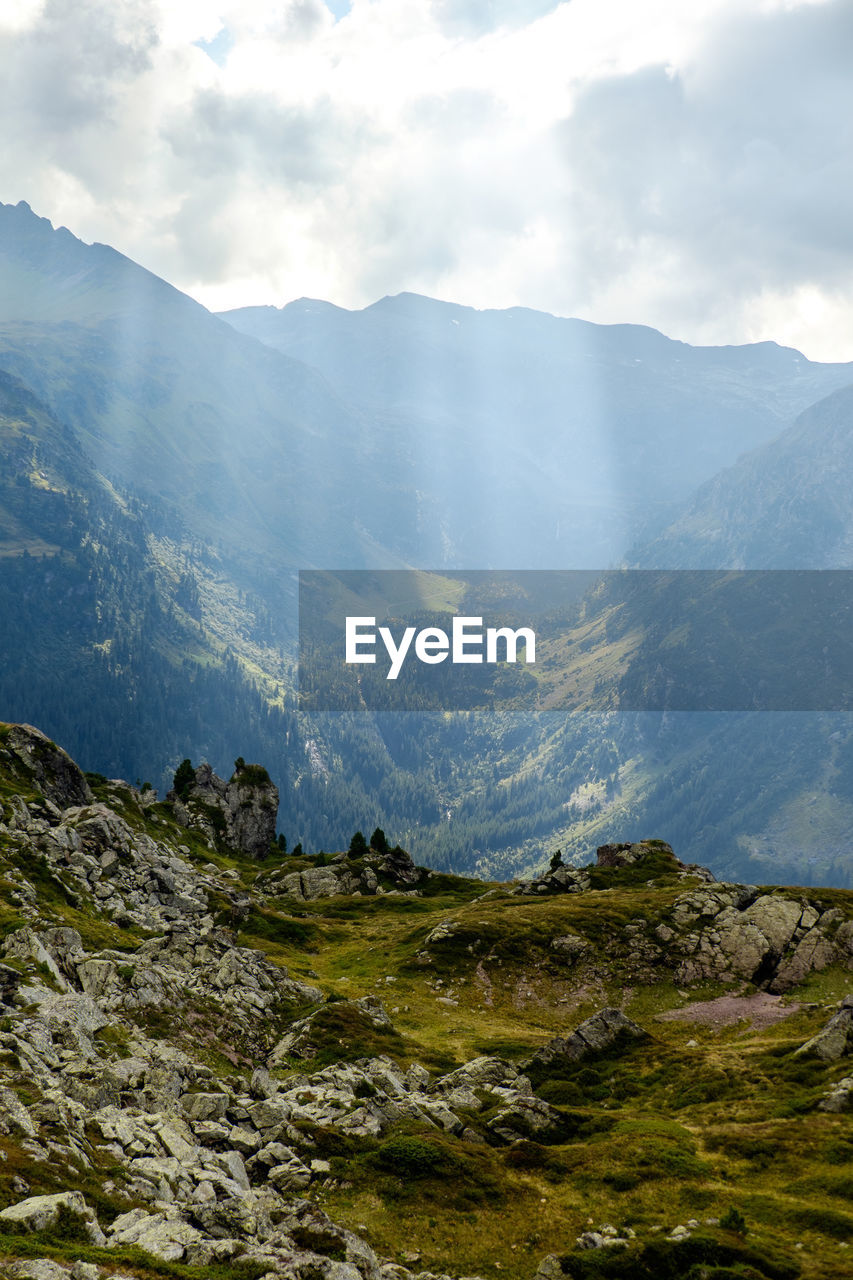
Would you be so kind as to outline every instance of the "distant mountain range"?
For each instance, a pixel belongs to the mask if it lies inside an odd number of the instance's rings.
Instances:
[[[356,827],[382,826],[432,865],[505,874],[536,865],[557,842],[574,855],[612,837],[661,835],[694,859],[767,877],[770,863],[785,864],[785,878],[831,872],[842,883],[853,865],[845,841],[853,810],[846,717],[608,717],[595,715],[307,716],[293,709],[295,570],[304,567],[601,568],[620,563],[672,567],[843,567],[851,564],[853,467],[850,444],[853,364],[818,364],[773,343],[696,349],[639,326],[600,326],[524,310],[482,312],[405,293],[354,313],[309,300],[215,315],[107,246],[86,244],[20,205],[0,210],[0,719],[36,721],[92,769],[165,784],[184,755],[228,773],[237,754],[264,761],[282,791],[282,830],[314,849],[340,847]]]
[[[621,561],[631,543],[660,530],[697,486],[749,449],[775,437],[800,410],[853,379],[853,366],[812,364],[797,352],[767,342],[744,347],[695,348],[638,325],[603,326],[522,309],[483,312],[403,293],[354,312],[306,299],[281,308],[255,307],[222,313],[233,327],[321,371],[338,393],[371,421],[384,424],[396,450],[408,457],[413,484],[428,498],[444,532],[444,555],[434,556],[426,531],[413,559],[424,567],[601,568]]]

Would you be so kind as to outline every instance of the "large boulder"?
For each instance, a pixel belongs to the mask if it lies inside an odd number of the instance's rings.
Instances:
[[[819,1032],[796,1051],[797,1054],[816,1056],[827,1062],[836,1061],[853,1053],[853,996],[846,996],[839,1009]]]
[[[105,1239],[94,1212],[87,1204],[81,1192],[70,1190],[50,1195],[35,1196],[7,1207],[0,1212],[0,1220],[11,1228],[32,1232],[42,1231],[57,1225],[64,1213],[80,1220],[82,1227],[92,1244],[102,1245]]]
[[[612,1048],[621,1041],[648,1039],[648,1033],[620,1010],[613,1008],[606,1008],[586,1019],[568,1038],[555,1037],[535,1053],[526,1065],[531,1066],[545,1066],[558,1060],[576,1061],[588,1056],[601,1053]]]
[[[110,1248],[135,1245],[162,1260],[172,1262],[183,1259],[189,1246],[197,1243],[203,1239],[202,1233],[192,1225],[177,1217],[168,1217],[166,1213],[149,1213],[142,1209],[136,1208],[116,1218],[109,1228],[107,1244]]]
[[[853,1109],[853,1077],[845,1077],[835,1084],[818,1104],[818,1109],[831,1113],[841,1113]]]
[[[778,995],[791,989],[812,972],[848,957],[848,939],[839,926],[841,914],[835,907],[823,911],[806,900],[777,893],[763,893],[755,886],[721,884],[684,894],[673,904],[672,923],[676,930],[684,930],[672,947],[686,956],[676,964],[676,980],[681,985],[708,979],[717,980],[745,979]]]

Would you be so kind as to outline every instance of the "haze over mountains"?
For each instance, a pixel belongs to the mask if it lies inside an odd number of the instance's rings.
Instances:
[[[767,342],[746,347],[694,348],[637,325],[602,326],[521,309],[484,312],[402,293],[356,313],[306,299],[281,308],[246,308],[222,314],[236,328],[322,371],[339,393],[370,417],[387,421],[396,441],[408,440],[418,487],[435,494],[451,554],[432,564],[526,568],[601,568],[620,561],[631,543],[661,525],[696,486],[743,453],[777,435],[804,407],[853,379],[850,365],[815,365],[794,351]]]
[[[704,484],[672,525],[641,550],[642,563],[695,568],[847,568],[853,566],[853,429],[853,387],[846,386],[805,410],[782,435],[740,458],[737,463]]]
[[[21,206],[0,206],[0,558],[1,718],[33,721],[64,742],[89,769],[164,782],[185,754],[228,771],[237,754],[265,761],[282,792],[282,829],[312,847],[339,847],[355,827],[382,826],[432,865],[501,871],[534,865],[557,840],[573,852],[610,838],[662,834],[698,860],[725,867],[756,854],[801,868],[837,863],[842,881],[853,863],[841,836],[853,817],[846,779],[847,718],[764,724],[742,719],[680,722],[609,717],[305,718],[291,706],[297,567],[601,567],[622,562],[673,567],[845,567],[853,544],[851,424],[853,364],[820,365],[776,344],[696,349],[639,326],[600,326],[523,310],[485,313],[404,293],[354,313],[314,300],[214,315],[111,248],[84,243]],[[808,788],[820,797],[818,825],[800,822]],[[785,805],[796,815],[777,827]]]

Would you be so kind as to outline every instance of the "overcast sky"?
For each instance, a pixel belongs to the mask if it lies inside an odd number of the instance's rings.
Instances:
[[[720,343],[774,338],[819,359],[853,359],[853,0],[351,0],[3,0],[0,4],[0,201],[27,200],[37,212],[85,239],[109,243],[214,309],[316,296],[353,308],[405,289],[479,307],[526,306],[603,322],[645,322],[686,341]]]

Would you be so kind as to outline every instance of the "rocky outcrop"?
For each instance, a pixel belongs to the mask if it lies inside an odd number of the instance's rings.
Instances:
[[[804,899],[763,892],[753,886],[721,884],[684,894],[673,905],[671,916],[672,928],[666,926],[662,936],[676,960],[676,980],[684,985],[708,979],[743,978],[774,993],[785,993],[809,974],[834,962],[849,963],[853,956],[853,931],[836,908],[823,909]]]
[[[514,885],[513,892],[526,895],[544,895],[585,892],[594,887],[594,877],[589,873],[598,869],[620,870],[648,863],[648,873],[650,878],[660,874],[661,870],[681,877],[714,882],[714,877],[708,869],[694,864],[685,864],[676,858],[670,845],[660,840],[645,840],[640,842],[607,844],[598,847],[595,866],[571,867],[559,862],[545,873],[531,880],[520,880]]]
[[[697,864],[685,864],[675,857],[672,847],[667,842],[655,839],[636,842],[611,843],[599,846],[596,851],[596,862],[598,867],[616,869],[633,866],[643,863],[656,856],[658,863],[662,859],[670,863],[673,869],[683,876],[697,877],[711,884],[716,879],[708,869]]]
[[[19,797],[0,828],[23,859],[44,858],[55,889],[68,899],[82,897],[97,914],[156,932],[174,922],[195,919],[201,924],[208,912],[208,889],[213,883],[209,875],[201,874],[186,861],[187,846],[172,847],[130,827],[128,821],[108,805],[99,802],[46,812],[40,804],[29,805]],[[25,913],[36,914],[35,895],[22,875],[18,892]],[[133,794],[130,788],[124,788],[128,798]]]
[[[79,1219],[91,1243],[97,1245],[103,1245],[106,1239],[98,1224],[96,1216],[80,1192],[72,1190],[54,1194],[32,1197],[7,1207],[0,1212],[0,1220],[10,1228],[17,1228],[29,1232],[43,1231],[57,1225],[63,1213]]]
[[[238,760],[238,766],[228,783],[216,775],[208,764],[203,763],[195,771],[195,781],[179,796],[173,791],[168,796],[178,820],[187,827],[198,831],[214,846],[219,842],[238,853],[260,860],[268,856],[275,839],[279,797],[278,791],[262,766],[245,764]]]
[[[588,891],[591,887],[591,880],[587,869],[560,865],[554,869],[535,879],[517,881],[513,888],[513,892],[519,894],[541,896],[568,893],[580,893]]]
[[[650,842],[645,841],[636,843],[613,843],[599,846],[596,851],[596,862],[599,867],[619,868],[635,864],[645,859],[650,851]],[[672,850],[670,846],[655,842],[655,844],[660,846],[671,854]]]
[[[528,1060],[526,1066],[542,1069],[556,1062],[572,1062],[610,1050],[618,1044],[648,1039],[648,1034],[644,1029],[618,1009],[606,1008],[584,1020],[568,1038],[556,1037],[541,1048]]]
[[[25,789],[32,788],[60,810],[70,806],[86,804],[92,800],[91,791],[82,772],[67,753],[34,727],[26,724],[0,726],[0,759],[25,785]]]
[[[264,889],[271,894],[280,894],[306,901],[341,895],[356,896],[390,893],[406,893],[417,895],[422,884],[428,879],[430,872],[425,868],[416,866],[409,854],[399,847],[381,853],[371,849],[358,857],[345,853],[336,854],[326,865],[314,866],[298,871],[278,873],[264,880]]]

